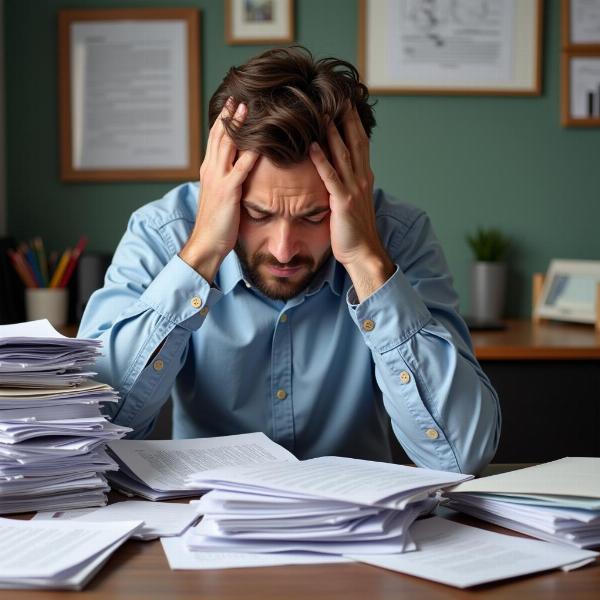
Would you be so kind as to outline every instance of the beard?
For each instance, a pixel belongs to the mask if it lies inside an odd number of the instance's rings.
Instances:
[[[252,285],[269,298],[275,300],[286,301],[296,296],[309,286],[323,265],[331,255],[331,249],[325,253],[318,263],[310,256],[297,255],[287,263],[283,264],[270,254],[258,252],[250,256],[238,240],[235,250],[247,278]],[[304,267],[304,272],[299,278],[293,277],[278,277],[274,275],[264,276],[259,270],[261,266],[272,266],[282,268]]]

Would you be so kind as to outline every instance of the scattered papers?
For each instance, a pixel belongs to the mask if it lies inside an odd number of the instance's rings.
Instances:
[[[204,515],[203,520],[185,535],[190,550],[201,552],[315,552],[340,555],[352,552],[371,553],[398,553],[416,549],[407,531],[418,516],[433,509],[438,502],[430,496],[438,489],[466,480],[472,476],[338,457],[323,457],[309,460],[217,469],[191,475],[188,479],[189,486],[214,489],[195,504]]]
[[[272,441],[262,433],[252,433],[201,439],[171,440],[120,440],[109,444],[109,449],[119,464],[121,472],[110,475],[110,480],[114,487],[127,494],[134,494],[153,501],[164,499],[197,496],[203,488],[186,486],[186,478],[193,473],[219,467],[271,463],[275,461],[298,461],[291,453]]]
[[[51,510],[105,505],[108,486],[104,474],[119,467],[103,450],[107,441],[119,439],[130,429],[113,424],[101,414],[100,403],[118,401],[117,393],[109,386],[86,379],[85,367],[92,366],[99,352],[99,341],[67,338],[55,331],[46,320],[14,325],[0,326],[0,512],[5,514],[37,510]]]
[[[508,528],[548,541],[556,541],[582,548],[587,548],[600,545],[600,458],[578,458],[571,457],[494,476],[487,477],[461,484],[447,493],[449,507]]]
[[[162,502],[152,503],[145,501],[123,501],[97,509],[84,509],[68,511],[48,512],[41,512],[34,515],[34,520],[64,520],[90,522],[106,522],[110,523],[124,521],[143,520],[143,525],[131,537],[145,541],[163,537],[179,536],[192,524],[199,519],[199,515],[195,506],[187,504],[166,503]]]
[[[21,589],[40,588],[81,589],[103,564],[114,550],[120,545],[141,525],[140,521],[112,523],[89,523],[26,521],[6,519],[0,519],[0,588]]]
[[[416,521],[411,528],[411,533],[420,550],[408,554],[381,556],[352,554],[350,558],[372,565],[462,588],[562,567],[581,566],[595,560],[598,553],[580,550],[562,545],[504,535],[467,526],[437,517]]]
[[[184,539],[180,537],[173,538],[162,538],[161,543],[171,570],[206,570],[256,567],[268,567],[286,565],[331,564],[355,562],[350,559],[339,556],[305,553],[289,553],[265,554],[225,552],[221,553],[213,552],[193,552],[188,549]]]

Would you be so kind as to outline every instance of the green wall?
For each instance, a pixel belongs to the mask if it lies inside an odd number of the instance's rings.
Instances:
[[[551,257],[600,259],[600,129],[571,130],[559,125],[559,0],[545,2],[542,97],[527,98],[392,96],[378,98],[376,114],[379,124],[373,135],[372,163],[378,184],[401,199],[422,206],[429,213],[449,259],[464,310],[468,312],[468,267],[471,257],[463,238],[478,226],[498,226],[513,238],[508,313],[514,315],[528,316],[530,297],[529,282],[532,272],[545,270]],[[228,47],[224,42],[224,18],[221,0],[127,1],[5,0],[7,206],[9,232],[20,239],[42,234],[50,248],[60,248],[74,243],[81,232],[89,235],[91,250],[112,252],[124,230],[129,214],[139,206],[164,194],[173,184],[138,183],[66,184],[59,181],[57,82],[57,12],[62,8],[189,6],[202,10],[201,44],[203,127],[206,136],[206,109],[209,98],[228,68],[265,49],[259,46]],[[357,9],[354,0],[296,0],[296,39],[319,56],[332,55],[357,62]]]

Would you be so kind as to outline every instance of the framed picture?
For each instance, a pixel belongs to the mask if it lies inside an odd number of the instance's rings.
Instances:
[[[591,50],[585,52],[563,51],[561,69],[561,121],[564,126],[600,126],[600,47],[595,51]]]
[[[294,41],[294,0],[225,0],[225,34],[226,42],[231,45],[268,44],[284,44]]]
[[[594,324],[596,322],[598,293],[598,287],[600,283],[600,261],[582,260],[552,260],[545,278],[543,288],[536,309],[536,316],[557,320]]]
[[[59,98],[61,177],[63,181],[108,181],[131,180],[155,181],[197,178],[200,165],[200,126],[199,11],[192,9],[116,9],[112,10],[63,10],[59,12]]]
[[[379,94],[438,94],[539,95],[541,91],[541,68],[542,0],[359,0],[359,67],[363,80],[372,92]]]
[[[565,49],[576,47],[584,48],[590,46],[600,46],[600,0],[561,0],[562,44]]]

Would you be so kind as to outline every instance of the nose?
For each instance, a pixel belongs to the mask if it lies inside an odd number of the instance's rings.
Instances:
[[[281,220],[277,225],[272,235],[269,240],[269,244],[268,249],[271,255],[278,260],[282,265],[290,262],[298,252],[298,241],[294,232],[293,226],[285,220]]]

